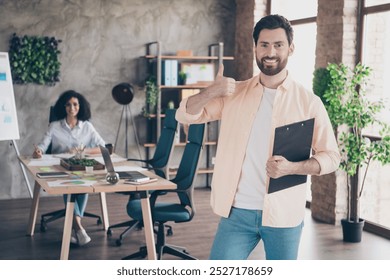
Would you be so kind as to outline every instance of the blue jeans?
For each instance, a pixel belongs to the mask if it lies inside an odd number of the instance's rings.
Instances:
[[[84,214],[88,199],[88,194],[77,194],[75,198],[74,209],[74,215],[82,217],[84,216]],[[63,196],[65,204],[66,206],[67,200],[67,195],[65,195]]]
[[[258,210],[249,210],[236,208],[232,208],[229,218],[221,218],[211,250],[210,257],[211,260],[245,260],[255,248],[260,240],[263,240],[266,258],[268,260],[293,260],[297,259],[300,239],[303,226],[303,222],[296,227],[290,228],[278,228],[262,226],[262,211]]]

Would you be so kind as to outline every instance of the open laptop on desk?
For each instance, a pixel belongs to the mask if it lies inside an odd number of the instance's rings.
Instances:
[[[151,178],[147,176],[138,171],[115,171],[111,158],[110,154],[107,148],[103,146],[100,146],[101,153],[107,170],[109,172],[116,172],[119,176],[120,179],[124,179],[135,180],[133,181],[138,182],[149,181],[150,179]]]

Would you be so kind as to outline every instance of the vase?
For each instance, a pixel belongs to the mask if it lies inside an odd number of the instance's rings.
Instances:
[[[355,222],[350,220],[344,219],[341,220],[341,221],[343,233],[343,240],[346,242],[356,243],[361,242],[362,233],[364,224],[364,220],[359,218],[359,222]]]

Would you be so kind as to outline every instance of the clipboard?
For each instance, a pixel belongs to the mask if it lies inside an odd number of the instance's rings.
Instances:
[[[309,159],[311,152],[312,141],[314,128],[314,118],[312,118],[307,120],[301,121],[276,128],[274,140],[273,155],[280,155],[293,162],[297,162]],[[268,190],[268,194],[283,190],[301,184],[306,183],[307,179],[307,175],[288,175],[276,179],[270,178]]]

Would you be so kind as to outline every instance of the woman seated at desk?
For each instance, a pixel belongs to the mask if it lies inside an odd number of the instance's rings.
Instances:
[[[44,152],[46,152],[51,143],[52,148],[51,153],[55,154],[62,153],[73,153],[82,145],[85,147],[84,152],[88,154],[96,154],[100,153],[99,145],[105,145],[105,142],[89,121],[91,114],[90,105],[83,95],[70,89],[61,94],[54,107],[54,113],[57,120],[50,123],[49,128],[42,140],[36,147],[33,153],[33,158],[40,158]],[[81,219],[84,214],[88,198],[88,194],[78,194],[75,199],[75,203],[73,227],[71,242],[82,246],[90,242],[91,240],[81,223]],[[67,202],[67,195],[64,195],[64,201]]]

